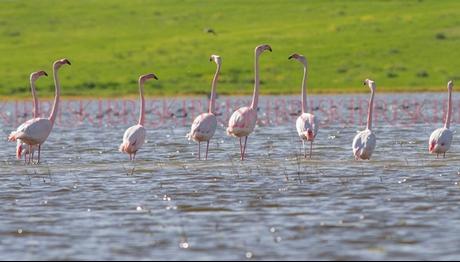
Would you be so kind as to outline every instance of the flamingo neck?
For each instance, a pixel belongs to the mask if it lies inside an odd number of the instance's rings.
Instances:
[[[368,114],[367,125],[367,129],[370,130],[371,130],[372,126],[373,111],[374,95],[374,90],[372,90],[371,93],[371,97],[369,103]]]
[[[304,67],[304,72],[302,84],[302,113],[306,113],[307,111],[307,92],[306,88],[307,74],[307,68],[305,64]]]
[[[451,120],[452,108],[452,91],[453,90],[449,89],[448,98],[448,108],[446,120],[445,124],[445,128],[449,129],[450,127]]]
[[[30,82],[31,86],[31,90],[33,101],[33,118],[37,118],[39,114],[38,109],[38,102],[36,94],[35,83],[35,81],[31,79]]]
[[[53,69],[53,73],[55,88],[55,97],[54,102],[51,113],[49,119],[51,121],[52,125],[54,125],[56,118],[59,105],[60,93],[60,82],[58,76],[58,68],[54,67]]]
[[[251,106],[252,109],[257,109],[258,104],[259,92],[259,87],[260,83],[259,76],[259,56],[256,52],[255,59],[255,80],[254,89],[253,98]]]
[[[211,95],[209,105],[209,113],[214,114],[215,110],[216,94],[216,89],[218,78],[219,73],[222,65],[218,64],[217,67],[212,83]]]
[[[139,120],[138,124],[143,126],[145,122],[145,107],[144,90],[144,81],[140,80],[139,83],[140,101],[140,113]]]

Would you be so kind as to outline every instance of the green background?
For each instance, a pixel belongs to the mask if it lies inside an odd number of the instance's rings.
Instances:
[[[93,1],[1,1],[0,8],[0,96],[6,97],[29,96],[28,76],[33,71],[43,69],[51,73],[51,64],[55,59],[67,57],[73,66],[61,69],[63,96],[121,96],[137,94],[136,82],[139,75],[150,72],[156,73],[160,81],[146,85],[149,96],[208,94],[215,67],[209,60],[210,54],[219,54],[224,61],[218,88],[219,94],[251,94],[253,82],[253,52],[256,45],[267,42],[274,51],[261,56],[261,93],[266,94],[296,94],[300,92],[301,64],[287,59],[292,52],[304,54],[309,60],[309,93],[321,93],[368,92],[362,85],[362,79],[369,77],[376,81],[379,91],[443,91],[448,79],[460,80],[460,1],[268,1],[170,1],[141,1],[137,0]],[[52,96],[54,91],[52,77],[36,82],[40,95]],[[212,28],[217,34],[206,33],[206,28]]]

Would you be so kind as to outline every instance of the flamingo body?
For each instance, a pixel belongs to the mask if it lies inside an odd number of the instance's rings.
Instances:
[[[189,139],[198,142],[209,141],[213,136],[216,130],[217,126],[217,119],[215,115],[211,113],[203,113],[196,117],[193,123],[192,124],[190,133],[186,135]]]
[[[432,133],[429,140],[429,152],[433,154],[443,154],[447,152],[450,148],[452,143],[453,137],[453,133],[450,129],[446,128],[439,128]]]
[[[124,153],[131,154],[135,154],[142,147],[145,142],[146,133],[146,129],[141,125],[136,125],[127,129],[124,134],[123,138],[123,142],[120,146],[119,150]]]
[[[47,118],[34,118],[36,119],[29,120],[22,130],[15,132],[14,137],[16,139],[20,139],[22,142],[32,146],[36,145],[40,145],[44,143],[50,134],[53,127],[53,124],[51,120]]]
[[[316,137],[318,130],[319,122],[317,118],[313,115],[309,113],[304,113],[298,117],[296,123],[296,127],[298,134],[301,139],[306,141],[313,142]]]
[[[252,133],[256,125],[257,119],[257,111],[251,107],[242,107],[234,112],[230,118],[227,130],[227,134],[230,136],[239,137],[245,137]]]
[[[366,130],[359,132],[354,138],[352,147],[355,158],[357,160],[361,159],[362,160],[369,160],[371,157],[376,146],[376,136],[371,130],[367,129]]]

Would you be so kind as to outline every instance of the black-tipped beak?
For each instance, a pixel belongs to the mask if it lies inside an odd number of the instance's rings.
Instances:
[[[212,57],[211,58],[210,56],[209,61],[212,61]]]
[[[271,52],[272,52],[272,48],[270,47],[267,49]]]
[[[49,75],[45,72],[43,72],[45,76],[47,76]]]
[[[366,82],[364,82],[363,84],[365,87],[366,83]]]
[[[71,62],[70,61],[66,59],[65,62],[69,65],[71,65]]]
[[[288,57],[289,60],[293,58],[292,54],[291,56]]]
[[[155,75],[153,75],[153,78],[156,80],[158,80],[158,77]]]

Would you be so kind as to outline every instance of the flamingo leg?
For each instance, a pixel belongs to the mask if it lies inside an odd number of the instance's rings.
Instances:
[[[207,141],[206,153],[205,160],[207,160],[208,156],[209,145],[209,141]]]
[[[30,152],[32,151],[32,147],[33,146],[29,145],[29,152],[28,156],[29,156],[28,162],[29,166],[31,163],[31,153]]]
[[[244,160],[244,158],[246,151],[246,147],[248,136],[245,137],[245,138],[243,150],[243,155],[242,160]]]
[[[138,152],[134,152],[133,155],[133,159],[131,160],[135,161],[136,153]]]
[[[39,144],[38,147],[38,159],[37,164],[40,164],[40,160],[41,148],[41,144]]]
[[[132,161],[132,154],[129,154],[130,161]]]
[[[201,158],[201,142],[198,142],[198,160],[202,159]]]
[[[311,141],[310,144],[310,160],[312,157],[312,149],[313,141]]]
[[[304,158],[308,157],[307,156],[305,144],[305,142],[302,138],[302,147],[301,152],[303,148],[304,154]]]
[[[241,137],[239,138],[240,142],[240,152],[241,160],[243,160],[243,151],[242,142],[242,138]]]
[[[446,157],[446,153],[444,153],[443,156],[444,159]]]
[[[34,160],[34,151],[31,152],[32,160],[32,164]]]

